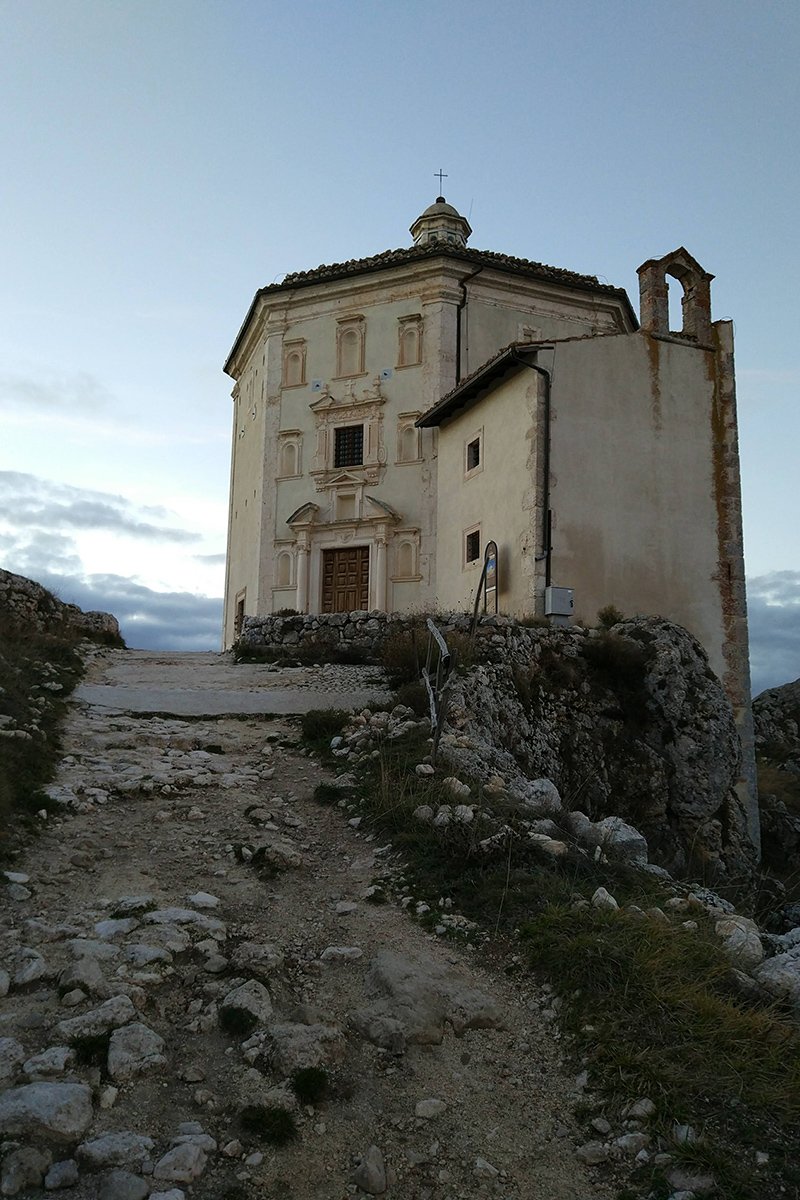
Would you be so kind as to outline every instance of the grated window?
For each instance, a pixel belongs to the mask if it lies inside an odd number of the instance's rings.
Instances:
[[[480,556],[480,532],[476,530],[466,534],[465,543],[465,558],[468,563],[476,561]]]
[[[363,464],[363,425],[355,425],[335,428],[334,467],[340,467]]]

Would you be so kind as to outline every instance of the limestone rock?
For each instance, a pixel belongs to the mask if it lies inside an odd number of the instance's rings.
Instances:
[[[23,1064],[23,1072],[30,1082],[57,1078],[65,1073],[71,1067],[75,1060],[75,1052],[68,1046],[53,1046],[39,1054],[32,1057]]]
[[[609,858],[635,863],[646,863],[648,859],[648,844],[640,832],[617,816],[609,816],[596,823],[594,827],[598,835],[598,844]]]
[[[49,1191],[54,1191],[73,1187],[78,1183],[79,1179],[78,1165],[74,1159],[66,1159],[54,1163],[49,1169],[44,1180],[44,1188]]]
[[[772,995],[780,999],[788,1001],[800,1012],[800,946],[768,959],[753,971],[756,981]]]
[[[241,1010],[251,1015],[259,1024],[265,1024],[273,1012],[270,995],[266,987],[256,980],[250,980],[227,993],[222,1002],[220,1011],[229,1010]]]
[[[150,1191],[149,1185],[145,1179],[140,1176],[124,1170],[113,1170],[102,1180],[97,1200],[145,1200]]]
[[[667,1179],[671,1187],[677,1191],[685,1191],[696,1197],[701,1197],[712,1194],[716,1189],[716,1183],[712,1175],[700,1173],[687,1167],[677,1166],[667,1171]]]
[[[765,952],[755,921],[742,916],[734,915],[725,917],[715,922],[715,932],[723,941],[725,951],[737,965],[747,971],[755,969],[764,960]]]
[[[598,1141],[590,1141],[578,1147],[575,1152],[577,1158],[588,1165],[596,1165],[606,1161],[609,1156],[609,1149],[605,1144]]]
[[[20,947],[15,956],[12,979],[15,987],[23,987],[46,978],[50,972],[44,957],[32,947]]]
[[[353,1173],[352,1180],[361,1190],[372,1196],[383,1195],[387,1189],[387,1177],[385,1164],[382,1152],[376,1145],[371,1145]]]
[[[191,1183],[201,1175],[207,1165],[207,1156],[200,1146],[188,1142],[171,1148],[156,1164],[153,1173],[155,1179],[183,1183]]]
[[[560,630],[518,630],[492,646],[492,661],[479,664],[462,676],[451,677],[449,724],[440,751],[451,772],[484,779],[497,774],[505,780],[508,795],[536,811],[539,800],[531,792],[531,782],[550,779],[561,795],[579,795],[587,810],[601,818],[616,817],[637,827],[653,862],[673,872],[686,869],[691,855],[699,856],[711,871],[732,872],[745,878],[753,871],[755,856],[747,831],[747,812],[735,789],[741,753],[732,707],[701,646],[687,631],[658,617],[623,620],[607,636],[572,628]],[[520,678],[530,682],[519,690]]]
[[[163,1054],[164,1040],[151,1029],[142,1023],[134,1022],[115,1030],[111,1036],[108,1053],[108,1070],[111,1078],[118,1082],[128,1080],[167,1062]]]
[[[619,909],[619,905],[615,898],[602,886],[597,888],[591,898],[591,904],[596,908],[606,911],[615,911]]]
[[[57,1036],[71,1043],[86,1037],[98,1037],[124,1025],[135,1019],[137,1010],[128,995],[119,994],[107,1000],[97,1008],[76,1017],[64,1020],[58,1023],[55,1030]]]
[[[310,1067],[317,1067],[340,1061],[344,1054],[345,1045],[343,1031],[337,1025],[284,1023],[271,1026],[268,1036],[268,1055],[274,1070],[281,1076],[288,1076],[298,1070]]]
[[[81,1136],[92,1121],[92,1091],[86,1084],[56,1082],[37,1082],[8,1090],[0,1095],[0,1133],[43,1139],[47,1141],[70,1143]]]
[[[418,1101],[415,1106],[415,1116],[424,1119],[431,1119],[440,1116],[447,1110],[448,1106],[446,1102],[439,1099],[430,1098]]]
[[[89,956],[84,955],[63,969],[59,975],[58,982],[59,991],[62,995],[76,988],[80,988],[88,995],[93,995],[103,999],[108,997],[111,990],[104,976],[97,959]]]
[[[10,1037],[1,1037],[0,1042],[0,1087],[6,1086],[15,1079],[26,1057],[25,1049],[19,1041]]]
[[[423,964],[400,956],[391,951],[382,951],[372,961],[367,979],[367,987],[379,997],[374,1003],[352,1014],[351,1020],[359,1032],[376,1029],[397,1031],[397,1022],[407,1043],[438,1044],[443,1040],[445,1022],[449,1022],[458,1036],[468,1028],[499,1028],[503,1026],[499,1008],[492,999],[470,985],[455,968],[431,962]]]
[[[282,952],[271,943],[258,943],[246,941],[236,947],[231,956],[231,963],[236,969],[249,974],[264,984],[273,973],[281,968],[284,960]]]
[[[521,793],[525,807],[539,816],[549,816],[559,813],[562,809],[561,797],[558,789],[551,779],[545,778],[540,778],[518,783],[515,792]]]
[[[150,1156],[155,1144],[152,1138],[127,1130],[122,1131],[109,1131],[79,1145],[76,1157],[89,1168],[97,1170],[115,1167],[141,1166]]]
[[[18,1147],[3,1158],[0,1174],[0,1195],[5,1196],[15,1196],[28,1192],[28,1189],[40,1187],[53,1157],[49,1152],[30,1147]]]

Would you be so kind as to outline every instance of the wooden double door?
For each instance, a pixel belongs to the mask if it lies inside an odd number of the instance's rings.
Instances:
[[[322,574],[322,613],[368,610],[369,605],[369,546],[358,546],[323,551]]]

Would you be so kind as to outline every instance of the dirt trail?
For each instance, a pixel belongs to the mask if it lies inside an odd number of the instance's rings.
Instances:
[[[164,1040],[161,1054],[111,1078],[104,1046],[95,1064],[69,1063],[49,1081],[83,1080],[93,1087],[93,1121],[80,1137],[52,1152],[53,1161],[72,1158],[75,1146],[108,1131],[132,1131],[154,1140],[150,1149],[119,1150],[90,1171],[85,1151],[78,1151],[79,1182],[63,1193],[77,1200],[123,1200],[148,1194],[221,1200],[226,1197],[336,1200],[368,1194],[352,1180],[360,1156],[377,1147],[358,1179],[368,1187],[380,1188],[382,1161],[390,1199],[455,1200],[482,1196],[516,1200],[606,1200],[613,1192],[574,1157],[575,1144],[585,1140],[572,1121],[573,1081],[558,1064],[558,1045],[540,1013],[549,1001],[530,980],[518,984],[479,965],[480,953],[428,935],[400,906],[370,904],[363,896],[374,880],[396,869],[390,853],[340,811],[315,804],[311,793],[327,775],[299,746],[296,720],[255,715],[180,717],[125,712],[122,692],[155,696],[154,711],[165,714],[164,695],[190,694],[200,714],[224,710],[226,695],[261,694],[265,682],[294,694],[302,711],[307,693],[328,694],[340,706],[374,685],[375,669],[345,667],[289,674],[233,666],[226,657],[107,652],[94,659],[66,727],[63,763],[55,791],[66,806],[14,870],[28,875],[29,899],[2,902],[0,961],[12,977],[11,991],[0,1003],[0,1037],[19,1041],[27,1058],[66,1041],[56,1023],[96,1009],[106,997],[127,993],[137,1008],[135,1020]],[[377,999],[374,959],[381,953],[412,965],[406,999],[384,988],[383,1002],[408,1029],[442,1023],[433,981],[454,980],[460,1008],[499,1012],[503,1028],[467,1028],[459,1038],[446,1021],[441,1044],[409,1044],[403,1054],[381,1047],[355,1031],[360,1013]],[[255,977],[266,983],[273,1009],[249,1035],[221,1030],[218,1007],[233,987]],[[294,1106],[298,1137],[286,1146],[272,1147],[242,1127],[239,1115],[248,1103]],[[313,1060],[327,1066],[333,1091],[315,1107],[297,1105],[284,1083],[289,1067]],[[163,1166],[164,1156],[182,1129],[193,1149],[184,1180]],[[89,972],[59,999],[59,973],[91,959],[101,970]],[[25,959],[20,946],[41,957],[30,981],[12,983]],[[148,897],[122,925],[104,925],[132,897]],[[19,1088],[35,1076],[20,1063],[11,1082]],[[269,965],[251,947],[274,947]],[[171,908],[180,910],[158,921],[150,911]],[[348,955],[323,954],[327,947],[348,947]],[[48,1143],[32,1135],[19,1139],[37,1147]],[[52,1195],[33,1186],[18,1195]]]

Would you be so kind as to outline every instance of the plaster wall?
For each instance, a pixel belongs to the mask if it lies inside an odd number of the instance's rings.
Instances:
[[[437,608],[457,611],[472,610],[481,573],[486,542],[493,539],[498,545],[499,609],[505,615],[522,615],[534,611],[536,538],[541,523],[536,502],[538,374],[522,369],[504,382],[501,402],[494,404],[492,396],[450,418],[440,433],[439,464]],[[480,534],[480,556],[473,563],[465,560],[466,533],[477,528]],[[467,471],[466,447],[480,438],[481,462],[477,470]]]
[[[719,585],[718,509],[714,473],[715,355],[711,349],[641,333],[566,343],[555,347],[551,409],[552,583],[575,589],[575,612],[589,622],[600,608],[611,603],[627,615],[661,615],[685,626],[703,643],[715,672],[724,679],[726,634]]]
[[[466,282],[468,300],[464,310],[462,332],[462,378],[477,369],[501,347],[512,341],[545,341],[604,332],[629,331],[631,327],[628,315],[613,299],[528,280],[521,282],[498,272],[485,270]]]

